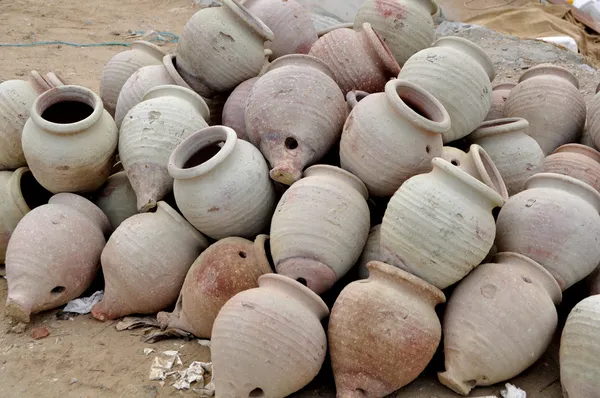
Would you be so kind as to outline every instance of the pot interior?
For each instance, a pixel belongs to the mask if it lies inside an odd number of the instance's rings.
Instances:
[[[200,165],[204,163],[216,155],[221,149],[225,142],[221,141],[222,142],[216,142],[209,145],[205,146],[194,153],[190,157],[184,164],[183,169],[193,168]]]
[[[46,121],[59,124],[69,124],[81,121],[89,117],[93,113],[94,109],[93,107],[86,103],[78,101],[67,100],[54,103],[44,110],[41,116]]]

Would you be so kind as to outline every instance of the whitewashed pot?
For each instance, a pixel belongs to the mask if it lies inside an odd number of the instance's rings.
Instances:
[[[366,242],[360,257],[357,262],[358,274],[359,278],[364,279],[369,278],[369,271],[367,267],[367,264],[372,261],[381,261],[380,239],[381,231],[381,223],[371,228]]]
[[[516,83],[502,83],[497,85],[493,86],[492,91],[492,103],[491,108],[487,115],[485,120],[493,120],[500,119],[504,118],[504,109],[508,96],[510,92],[516,85]]]
[[[230,95],[224,105],[222,115],[222,124],[233,129],[239,138],[248,141],[249,139],[246,129],[245,112],[247,101],[251,91],[259,77],[255,77],[245,81],[237,86]]]
[[[108,218],[114,230],[126,219],[138,213],[137,206],[137,197],[124,171],[120,171],[112,174],[101,188],[94,203],[103,211]]]

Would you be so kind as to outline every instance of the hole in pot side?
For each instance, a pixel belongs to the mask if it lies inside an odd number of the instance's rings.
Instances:
[[[431,121],[438,123],[443,121],[443,114],[430,100],[421,93],[409,87],[397,87],[397,94],[406,105],[407,106],[416,113],[425,118]]]
[[[456,159],[452,159],[454,160],[451,160],[451,164],[455,166],[460,166],[460,161]]]
[[[260,388],[256,388],[249,393],[249,397],[264,397],[264,393],[262,389]]]
[[[307,286],[307,282],[306,279],[302,278],[297,278],[296,281],[305,286]]]
[[[223,142],[218,142],[204,147],[195,152],[185,163],[183,167],[184,169],[191,168],[198,166],[202,164],[210,159],[218,153],[222,148]]]
[[[20,183],[20,187],[22,195],[28,207],[32,209],[48,203],[48,201],[53,194],[41,186],[34,177],[31,171],[27,171],[21,176]]]
[[[65,291],[67,289],[63,286],[55,286],[51,291],[52,294],[59,294]]]
[[[296,139],[292,137],[287,137],[285,140],[285,145],[287,149],[292,150],[296,149],[298,147],[298,143]]]
[[[246,258],[247,256],[247,254],[243,251],[239,251],[238,254],[241,258]]]
[[[51,105],[42,112],[42,118],[49,122],[60,124],[69,124],[78,122],[83,120],[90,116],[94,111],[93,107],[83,102],[75,101],[61,101]]]

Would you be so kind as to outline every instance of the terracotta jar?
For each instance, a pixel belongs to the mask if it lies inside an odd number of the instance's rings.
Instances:
[[[111,236],[102,252],[101,260],[105,283],[105,292],[102,300],[93,307],[91,312],[93,317],[102,321],[109,320],[132,314],[152,314],[165,309],[176,302],[187,272],[196,258],[208,245],[208,241],[181,216],[165,202],[159,202],[156,212],[137,214],[123,221]]]
[[[373,261],[368,264],[370,275],[368,279],[354,282],[346,286],[337,299],[331,311],[328,332],[330,354],[338,397],[384,397],[416,379],[431,360],[440,342],[441,336],[441,325],[435,310],[435,306],[446,301],[444,294],[437,288],[414,276],[390,265],[377,261]]]
[[[51,194],[39,185],[27,167],[21,167],[13,172],[11,171],[0,171],[0,264],[4,264],[7,246],[13,231],[22,218],[32,209],[46,203]]]
[[[564,174],[580,180],[590,185],[597,190],[600,190],[600,153],[591,147],[579,144],[566,144],[555,150],[554,153],[546,157],[544,165],[544,171],[552,173]]]
[[[290,185],[301,178],[303,168],[320,160],[339,140],[347,114],[347,106],[342,92],[335,82],[331,70],[323,62],[312,56],[295,54],[277,58],[266,70],[266,74],[256,82],[250,94],[245,112],[246,128],[251,142],[260,149],[271,165],[271,178],[283,184]]]
[[[492,89],[492,103],[491,108],[486,117],[485,120],[493,120],[500,119],[504,118],[504,109],[506,101],[510,92],[516,85],[516,83],[500,83],[502,84],[495,85]]]
[[[188,21],[184,27],[177,46],[177,69],[186,82],[198,93],[203,96],[210,97],[215,94],[233,89],[242,82],[258,75],[264,65],[265,57],[271,54],[270,50],[265,53],[265,42],[274,40],[273,32],[259,19],[244,7],[236,0],[223,0],[222,6],[204,8],[195,13]]]
[[[138,210],[144,212],[154,208],[157,202],[172,190],[173,179],[169,175],[167,169],[168,160],[173,150],[185,139],[193,133],[208,126],[209,112],[207,105],[202,98],[191,90],[180,86],[168,85],[153,88],[145,94],[142,102],[132,108],[127,114],[121,126],[119,137],[119,156],[132,186],[136,193]]]
[[[32,210],[24,216],[13,231],[6,253],[6,277],[8,281],[8,295],[6,305],[6,313],[13,319],[20,322],[29,322],[30,315],[60,306],[78,297],[89,287],[97,272],[101,253],[105,244],[105,236],[111,230],[109,221],[99,208],[83,197],[67,193],[61,193],[50,198],[49,203]]]
[[[245,111],[248,98],[254,85],[259,78],[258,77],[254,77],[238,85],[229,96],[224,106],[222,114],[222,124],[231,128],[236,132],[238,138],[249,141],[249,138],[246,130]]]
[[[589,139],[593,144],[596,148],[600,147],[600,94],[598,93],[599,85],[596,90],[596,94],[589,103],[587,108],[587,122],[583,129],[582,140],[585,136],[587,132]]]
[[[595,149],[595,144],[590,134],[589,121],[584,127],[581,138],[579,142],[580,144],[588,146]]]
[[[401,67],[414,53],[429,47],[435,38],[435,31],[432,17],[438,10],[438,6],[434,1],[426,0],[366,0],[359,9],[354,20],[354,29],[359,30],[366,21],[379,33]]]
[[[559,356],[560,370],[560,378],[564,396],[571,398],[592,398],[597,397],[600,390],[600,340],[597,332],[600,327],[600,296],[596,295],[587,298],[578,303],[569,314],[561,336]]]
[[[512,89],[507,99],[504,111],[505,117],[522,117],[530,123],[528,134],[538,142],[545,155],[549,155],[560,146],[572,142],[578,141],[581,136],[586,119],[586,106],[583,96],[580,92],[577,78],[567,69],[553,65],[544,64],[531,68],[521,75],[518,85]]]
[[[114,230],[126,219],[138,213],[137,206],[137,197],[124,171],[120,171],[110,176],[104,185],[100,189],[95,203],[105,214],[108,218]]]
[[[203,233],[215,240],[231,236],[251,238],[268,228],[276,201],[275,190],[268,174],[268,167],[259,150],[246,141],[237,139],[235,131],[225,126],[214,126],[202,130],[192,135],[182,142],[173,152],[169,160],[168,169],[170,175],[174,180],[173,189],[177,206],[188,221]]]
[[[557,326],[557,312],[555,307],[562,299],[561,290],[552,276],[539,264],[524,256],[514,253],[499,253],[493,257],[492,262],[480,265],[458,284],[450,297],[445,313],[443,327],[445,363],[446,371],[438,375],[440,381],[455,392],[466,395],[476,386],[487,386],[508,380],[518,375],[539,359],[549,346]]]
[[[374,261],[380,261],[381,259],[380,241],[381,229],[381,224],[371,227],[368,237],[367,241],[364,247],[361,255],[357,262],[358,274],[360,279],[365,279],[369,277],[369,272],[367,266],[369,262]]]
[[[488,155],[504,180],[509,196],[522,192],[526,179],[543,170],[544,155],[538,143],[527,134],[529,123],[523,118],[505,118],[503,119],[491,120],[484,122],[472,133],[467,137],[469,141],[482,147]]]
[[[586,277],[585,284],[588,290],[588,295],[595,295],[600,294],[600,268],[596,266],[596,268],[591,274]]]
[[[431,160],[442,155],[442,135],[448,132],[450,125],[450,117],[440,102],[418,85],[404,80],[394,79],[386,84],[385,93],[372,94],[363,99],[354,107],[345,123],[340,144],[340,159],[342,167],[359,177],[365,184],[372,196],[390,197],[408,178],[431,170]]]
[[[102,72],[100,80],[100,89],[99,93],[105,108],[111,116],[114,116],[120,92],[123,86],[132,74],[140,68],[149,65],[160,65],[165,54],[158,46],[146,41],[136,41],[131,44],[130,49],[119,53],[113,56],[105,66]]]
[[[413,177],[405,182],[392,197],[389,203],[382,222],[380,242],[383,260],[407,271],[442,289],[454,284],[465,276],[484,259],[492,247],[496,233],[496,228],[492,211],[496,207],[502,206],[504,201],[498,193],[459,168],[440,158],[436,158],[432,160],[433,168],[431,172]]]
[[[478,127],[484,120],[490,109],[492,101],[492,89],[491,82],[495,76],[494,66],[491,60],[481,48],[468,40],[458,37],[449,36],[438,39],[432,46],[413,55],[404,65],[398,78],[413,82],[421,86],[439,100],[446,109],[451,118],[451,127],[448,133],[443,134],[444,143],[448,143],[466,136]]]
[[[30,117],[23,129],[22,138],[23,151],[29,167],[38,182],[51,192],[87,192],[97,190],[109,177],[114,161],[118,137],[118,130],[111,116],[104,109],[99,96],[87,88],[79,86],[68,85],[54,88],[39,96],[33,104]]]
[[[382,91],[390,78],[397,76],[400,71],[400,67],[387,46],[369,23],[364,23],[359,31],[346,28],[335,29],[319,38],[312,47],[309,54],[318,58],[330,67],[336,81],[345,94],[352,90],[362,90],[370,93]]]
[[[509,199],[498,215],[496,246],[500,252],[507,251],[516,252],[528,257],[541,264],[555,277],[563,291],[591,273],[600,262],[600,246],[595,243],[600,241],[600,194],[591,186],[571,177],[553,173],[539,173],[529,178],[525,185],[525,190]]]
[[[258,279],[259,287],[238,293],[223,306],[214,323],[211,341],[211,358],[213,365],[213,377],[212,381],[220,397],[285,397],[305,386],[317,375],[325,358],[327,340],[320,321],[330,313],[322,299],[300,283],[281,275],[265,274]]]
[[[274,37],[269,47],[273,52],[272,59],[293,53],[306,54],[310,51],[312,45],[317,39],[317,33],[313,24],[310,10],[295,0],[246,0],[242,3],[251,13],[265,23],[273,33]]]
[[[254,242],[239,237],[230,237],[219,240],[207,248],[193,263],[187,274],[174,311],[170,313],[162,312],[156,316],[162,327],[177,328],[191,333],[199,337],[210,338],[213,325],[218,313],[225,303],[239,292],[258,287],[258,279],[262,274],[272,273],[265,250],[267,235],[259,235]]]
[[[4,81],[0,83],[0,170],[14,170],[20,167],[26,166],[26,162],[22,147],[22,130],[30,114],[30,110],[35,100],[39,95],[55,86],[43,77],[36,71],[31,71],[27,81],[17,79]],[[59,80],[56,85],[63,85]]]
[[[476,144],[471,144],[468,154],[454,147],[444,146],[442,153],[442,158],[461,169],[485,184],[501,195],[504,201],[508,200],[509,194],[502,176],[491,158],[485,150],[480,146]]]
[[[291,186],[283,195],[277,206],[271,224],[271,253],[278,273],[303,282],[311,289],[319,294],[326,291],[356,263],[367,240],[370,226],[369,209],[366,201],[368,194],[366,187],[357,177],[346,171],[333,166],[323,165],[315,165],[305,171],[304,178]]]

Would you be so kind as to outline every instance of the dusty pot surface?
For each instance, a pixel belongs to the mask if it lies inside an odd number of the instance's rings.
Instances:
[[[238,138],[249,141],[249,138],[246,130],[245,113],[246,106],[250,93],[256,82],[260,78],[254,77],[238,85],[229,96],[224,106],[222,114],[222,124],[233,129],[236,133]]]
[[[527,134],[529,123],[523,118],[505,118],[483,122],[476,130],[467,137],[469,141],[482,147],[489,156],[505,183],[509,195],[514,195],[523,190],[525,181],[531,176],[543,170],[544,155],[538,143]]]
[[[372,196],[389,197],[409,178],[417,174],[425,173],[431,170],[431,160],[442,155],[442,135],[450,129],[450,117],[440,102],[418,85],[401,79],[395,79],[388,82],[385,87],[385,93],[372,94],[362,99],[354,107],[345,123],[340,144],[341,167],[357,175],[365,184]]]
[[[242,82],[258,75],[264,65],[265,57],[271,54],[270,50],[265,53],[265,42],[274,40],[273,32],[261,21],[236,0],[223,0],[222,7],[214,7],[204,8],[195,13],[185,25],[177,46],[177,69],[186,82],[200,95],[209,97],[215,94],[233,89]]]
[[[555,306],[560,303],[562,296],[560,288],[552,276],[539,264],[524,256],[514,253],[499,253],[492,258],[493,263],[481,264],[457,285],[450,298],[444,315],[443,332],[446,371],[438,374],[440,382],[460,394],[467,395],[474,386],[487,386],[513,378],[537,361],[546,350],[557,327],[557,314]]]
[[[155,207],[157,202],[172,190],[173,179],[166,170],[169,158],[174,149],[191,134],[208,126],[209,112],[207,105],[202,98],[191,90],[183,87],[172,85],[166,85],[153,88],[145,94],[143,101],[131,109],[127,114],[122,124],[119,135],[119,156],[132,186],[136,193],[138,210],[144,212]]]
[[[404,65],[398,77],[418,84],[439,100],[446,109],[451,118],[451,126],[449,131],[443,134],[444,143],[448,143],[466,136],[478,127],[484,120],[490,109],[492,101],[492,90],[491,81],[495,76],[494,66],[491,60],[481,48],[473,43],[463,38],[448,36],[439,39],[429,48],[420,51],[412,56]]]
[[[126,219],[138,213],[137,206],[137,198],[126,174],[123,170],[110,176],[107,181],[102,187],[99,192],[95,203],[105,214],[108,218],[114,230]]]
[[[493,86],[492,91],[492,103],[491,108],[486,117],[485,120],[493,120],[500,119],[504,118],[504,108],[510,91],[518,84],[514,83],[502,83],[497,85]]]
[[[547,172],[562,174],[573,177],[590,185],[597,190],[600,190],[600,153],[591,147],[579,144],[566,144],[555,150],[554,153],[546,157],[544,165],[544,171]]]
[[[259,287],[238,293],[223,306],[214,323],[211,341],[211,358],[213,365],[213,382],[219,395],[225,397],[285,397],[305,386],[317,375],[324,361],[327,343],[326,336],[320,321],[329,314],[328,308],[319,296],[301,284],[285,276],[273,274],[265,274],[258,279]]]
[[[498,193],[462,170],[441,158],[436,158],[432,161],[433,167],[431,172],[413,177],[405,182],[390,200],[382,222],[380,243],[383,260],[407,271],[442,289],[454,284],[465,276],[485,258],[493,244],[496,233],[496,228],[492,211],[496,207],[502,206],[504,201]]]
[[[271,178],[286,185],[290,185],[301,178],[303,168],[320,160],[339,140],[347,114],[347,106],[342,92],[334,80],[330,68],[315,57],[295,54],[276,59],[266,70],[266,74],[256,82],[250,94],[245,112],[246,128],[250,141],[259,148],[272,167],[270,172]]]
[[[587,112],[587,123],[584,128],[584,131],[582,135],[582,139],[586,136],[586,132],[589,137],[589,141],[591,141],[596,148],[600,147],[600,95],[597,90],[596,94],[590,102],[589,101]]]
[[[359,31],[346,28],[335,29],[319,38],[312,47],[309,54],[318,58],[330,67],[336,81],[345,94],[353,90],[362,90],[370,93],[382,91],[390,78],[397,76],[400,71],[400,67],[387,46],[369,23],[364,23]]]
[[[227,301],[238,293],[245,290],[258,287],[258,279],[262,274],[272,273],[265,250],[267,235],[259,235],[254,242],[239,237],[230,237],[222,239],[211,245],[195,260],[187,274],[178,300],[173,313],[160,312],[157,317],[162,327],[174,327],[194,334],[199,337],[210,338],[213,324],[220,310]]]
[[[109,177],[114,161],[118,137],[118,130],[112,118],[104,108],[99,96],[85,87],[68,85],[53,88],[38,97],[33,104],[30,117],[23,129],[22,142],[24,154],[31,171],[39,183],[51,192],[87,192],[97,190]]]
[[[596,295],[587,298],[578,303],[569,314],[561,336],[559,357],[560,369],[560,378],[564,396],[571,398],[592,398],[597,397],[600,386],[600,345],[599,336],[597,332],[600,327],[600,296]]]
[[[100,83],[100,95],[105,109],[114,117],[119,95],[123,86],[132,74],[140,68],[150,65],[160,65],[165,54],[158,46],[146,41],[137,41],[132,43],[130,49],[119,53],[113,56],[105,66],[102,72]]]
[[[176,301],[187,273],[193,262],[208,245],[208,241],[181,216],[165,202],[159,202],[156,212],[137,214],[127,219],[114,231],[102,252],[101,259],[105,282],[105,291],[103,299],[92,308],[92,317],[102,321],[113,319],[132,314],[151,314],[165,309]]]
[[[319,294],[327,290],[355,264],[359,257],[368,237],[370,223],[369,210],[366,200],[368,196],[366,187],[357,177],[346,171],[333,166],[323,165],[315,165],[305,171],[304,178],[292,185],[283,195],[277,206],[271,224],[271,251],[277,272],[303,282],[308,287]]]
[[[361,255],[357,263],[359,277],[362,279],[365,279],[369,277],[369,271],[367,267],[368,263],[372,261],[381,261],[380,241],[381,229],[381,223],[371,228],[366,242]]]
[[[446,301],[444,294],[437,288],[414,276],[390,265],[377,261],[373,261],[368,264],[370,275],[368,279],[354,282],[345,287],[338,297],[332,309],[328,329],[329,346],[337,393],[337,397],[383,397],[406,385],[417,378],[431,360],[440,342],[441,336],[441,325],[435,310],[435,306]]]
[[[579,90],[579,84],[576,78],[571,72],[564,68],[552,65],[539,65],[528,70],[520,77],[518,85],[512,89],[507,99],[504,111],[505,117],[520,117],[528,120],[529,124],[528,134],[538,142],[545,155],[549,155],[560,146],[572,142],[577,142],[581,135],[586,119],[586,106],[583,96]]]
[[[317,33],[313,24],[310,11],[300,3],[294,0],[246,0],[242,3],[250,12],[266,24],[273,33],[274,37],[269,47],[273,52],[272,59],[293,53],[306,54],[310,51],[312,45],[317,39]]]
[[[259,150],[248,142],[237,138],[235,131],[225,126],[213,126],[202,130],[192,135],[181,143],[172,153],[168,166],[169,173],[174,180],[173,190],[178,207],[187,220],[199,230],[212,238],[217,239],[233,236],[251,238],[268,228],[276,201],[275,192],[272,182],[269,177],[267,165]]]
[[[7,314],[16,321],[29,322],[31,314],[58,307],[81,295],[89,286],[95,277],[99,266],[100,256],[105,244],[105,236],[111,230],[109,221],[100,209],[83,197],[66,192],[52,196],[47,204],[34,209],[25,215],[14,230],[6,252],[6,277],[8,281],[8,295],[6,305]]]
[[[600,262],[600,247],[596,244],[600,239],[600,194],[589,185],[571,177],[553,173],[540,173],[529,178],[525,185],[525,190],[509,199],[498,215],[496,246],[500,252],[507,251],[516,252],[528,257],[541,264],[555,277],[563,291],[592,272]]]
[[[432,16],[438,12],[438,6],[434,1],[426,0],[367,0],[360,7],[354,20],[354,29],[360,30],[365,22],[369,22],[379,34],[387,45],[401,67],[414,53],[429,47],[435,39],[435,32]]]
[[[509,195],[506,185],[500,172],[492,159],[484,149],[480,145],[472,144],[467,154],[459,149],[453,147],[445,146],[442,152],[442,158],[447,161],[476,178],[482,182],[502,196],[503,200],[508,200]]]

